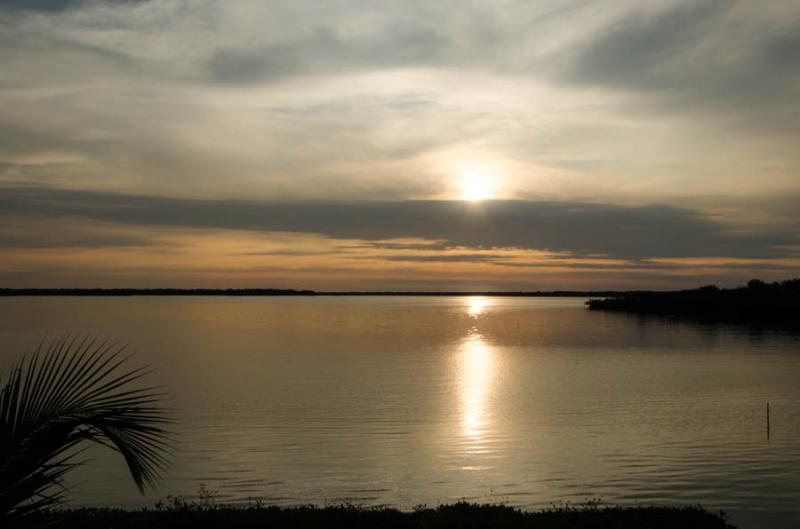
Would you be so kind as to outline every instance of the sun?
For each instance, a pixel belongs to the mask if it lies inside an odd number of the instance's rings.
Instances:
[[[475,179],[462,182],[461,196],[463,200],[474,202],[484,200],[490,197],[489,189],[486,183],[479,180],[473,180]]]
[[[475,202],[485,200],[492,197],[495,178],[495,173],[488,165],[480,163],[464,164],[458,171],[458,186],[460,190],[461,199],[466,201]]]

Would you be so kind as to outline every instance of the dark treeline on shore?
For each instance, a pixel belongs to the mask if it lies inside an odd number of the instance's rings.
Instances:
[[[617,296],[625,293],[620,291],[517,291],[513,292],[503,291],[441,291],[437,292],[415,291],[330,291],[326,292],[307,290],[262,288],[244,289],[209,289],[205,288],[191,289],[169,288],[0,288],[0,297],[19,296],[495,296],[518,297],[572,297]]]
[[[676,316],[687,316],[705,320],[767,324],[796,325],[800,316],[800,278],[771,283],[753,279],[747,285],[735,288],[725,289],[712,285],[695,289],[666,292],[628,292],[602,299],[594,299],[587,301],[588,308],[595,310],[605,310]]]
[[[433,508],[418,508],[408,513],[391,508],[361,508],[352,506],[304,507],[274,507],[252,506],[247,507],[203,506],[180,504],[154,510],[129,511],[114,509],[82,509],[36,513],[9,522],[13,528],[52,527],[67,529],[160,529],[175,528],[208,529],[212,528],[243,529],[274,527],[286,529],[343,528],[415,529],[419,528],[478,529],[561,529],[565,528],[580,529],[670,529],[681,528],[704,529],[735,529],[722,514],[711,513],[699,507],[606,507],[560,508],[536,512],[526,512],[508,506],[469,504],[465,502]]]

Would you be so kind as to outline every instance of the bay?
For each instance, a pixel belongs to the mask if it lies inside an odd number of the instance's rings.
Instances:
[[[120,456],[103,449],[88,451],[87,464],[71,477],[72,505],[144,506],[172,494],[193,498],[202,486],[221,502],[257,501],[282,505],[341,503],[410,507],[462,500],[509,504],[529,509],[596,500],[609,504],[696,504],[727,511],[741,527],[797,527],[800,521],[800,337],[795,333],[590,311],[576,298],[338,296],[334,297],[89,297],[0,298],[0,367],[6,369],[19,354],[32,351],[40,340],[69,335],[93,335],[129,345],[136,353],[132,362],[153,366],[152,382],[165,386],[174,415],[177,444],[172,464],[159,488],[142,497],[130,481]],[[771,429],[767,439],[765,403],[771,403]]]

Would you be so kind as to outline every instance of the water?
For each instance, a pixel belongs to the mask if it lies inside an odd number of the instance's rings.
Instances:
[[[348,503],[403,507],[454,501],[501,502],[532,509],[599,498],[609,504],[698,504],[728,511],[741,527],[798,527],[800,515],[800,335],[586,311],[581,299],[547,298],[387,297],[260,298],[10,298],[0,299],[0,365],[33,348],[42,337],[79,332],[106,336],[139,350],[135,361],[155,366],[154,380],[168,388],[179,421],[175,428],[179,441],[173,465],[158,490],[140,497],[116,454],[92,449],[89,464],[73,475],[73,505],[150,505],[169,494],[196,495],[202,483],[226,503],[260,498],[265,504]],[[765,402],[771,405],[771,436],[766,438]]]

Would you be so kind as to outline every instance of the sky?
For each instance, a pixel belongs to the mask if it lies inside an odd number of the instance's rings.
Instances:
[[[742,284],[751,278],[777,280],[800,276],[800,4],[795,0],[584,1],[460,0],[141,0],[0,0],[0,287],[264,287],[327,290],[515,290],[665,288]]]

